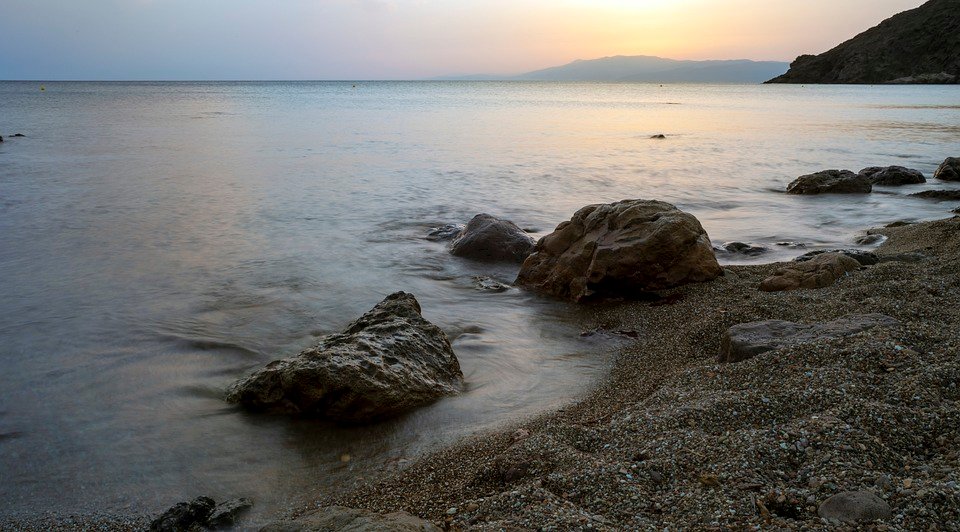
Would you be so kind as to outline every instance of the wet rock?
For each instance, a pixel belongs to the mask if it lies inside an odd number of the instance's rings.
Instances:
[[[344,332],[321,338],[317,345],[291,358],[275,361],[232,386],[226,400],[253,410],[272,411],[321,417],[342,423],[365,423],[393,416],[460,391],[463,378],[458,361],[445,334],[437,327],[423,318],[416,298],[409,293],[398,292],[389,296],[347,327]]]
[[[927,199],[931,199],[943,201],[960,201],[960,190],[928,190],[911,194],[912,197],[918,197]]]
[[[926,180],[921,171],[910,169],[900,166],[890,166],[886,167],[870,167],[862,169],[858,174],[866,177],[873,185],[888,186],[900,186],[904,185],[925,183]]]
[[[894,326],[900,324],[896,319],[880,314],[856,314],[829,322],[804,324],[780,320],[766,320],[735,325],[725,332],[722,339],[718,360],[722,363],[738,362],[749,359],[766,352],[781,348],[815,341],[821,339],[848,336],[877,326]]]
[[[17,138],[25,137],[25,135],[21,133],[15,133],[17,134],[12,135],[12,137]]]
[[[505,284],[489,277],[479,276],[474,278],[475,284],[478,290],[490,292],[503,292],[510,289],[510,285]]]
[[[825,519],[849,523],[873,521],[879,519],[890,519],[892,515],[891,508],[884,500],[869,492],[863,491],[852,491],[839,493],[825,500],[818,509],[818,515]]]
[[[500,219],[487,214],[477,214],[457,236],[451,246],[451,253],[456,256],[480,260],[522,262],[533,250],[535,243],[534,239],[512,222]]]
[[[4,140],[2,136],[0,136],[0,142],[1,144]]]
[[[381,515],[370,511],[364,510],[333,506],[300,516],[296,520],[280,522],[269,524],[260,529],[261,532],[378,532],[382,531],[401,532],[441,532],[439,528],[432,523],[414,516],[405,512],[399,512]]]
[[[209,519],[215,508],[215,501],[207,497],[199,497],[190,502],[181,502],[167,510],[150,524],[150,532],[183,532],[193,530],[201,530],[209,525]]]
[[[871,245],[875,245],[883,242],[887,237],[883,235],[879,234],[869,234],[858,237],[855,241],[856,244],[866,246]]]
[[[938,168],[934,174],[934,178],[947,181],[960,181],[960,157],[948,157]]]
[[[656,134],[649,137],[652,139],[666,139],[666,136],[663,134]]]
[[[447,224],[442,226],[436,227],[429,230],[425,238],[432,241],[442,241],[451,240],[460,234],[466,226],[463,224]]]
[[[747,256],[757,256],[765,253],[769,251],[768,248],[761,246],[756,246],[742,242],[730,242],[716,249],[722,253],[725,252],[731,254],[735,254]]]
[[[799,249],[806,248],[807,244],[802,242],[784,241],[774,243],[776,246],[785,247],[793,249]]]
[[[626,200],[615,203],[590,205],[577,211],[570,220],[560,224],[554,232],[542,238],[537,244],[533,254],[523,263],[515,284],[575,301],[595,296],[632,296],[691,283],[713,280],[722,273],[708,236],[697,219],[668,203],[650,200]]]
[[[763,280],[760,285],[760,290],[768,292],[823,288],[833,285],[840,278],[848,272],[854,271],[860,268],[861,264],[855,260],[843,254],[837,253],[825,253],[817,256],[807,261],[791,263],[775,271],[773,275]]]
[[[809,252],[792,259],[796,262],[804,262],[809,261],[816,257],[826,254],[832,254],[839,253],[855,260],[864,266],[868,266],[876,264],[880,261],[879,257],[874,253],[868,251],[853,249],[834,249],[830,250],[818,250]]]
[[[866,176],[855,174],[848,170],[826,170],[811,174],[801,176],[789,184],[787,188],[787,193],[792,194],[811,195],[827,193],[868,193],[872,191],[872,184]]]
[[[214,528],[229,527],[234,525],[239,515],[252,507],[254,503],[250,500],[245,498],[238,498],[222,502],[216,505],[212,512],[208,521],[208,526]]]

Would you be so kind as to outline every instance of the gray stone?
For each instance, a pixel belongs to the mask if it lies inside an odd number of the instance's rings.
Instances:
[[[909,196],[942,201],[960,201],[960,190],[928,190],[912,194]]]
[[[582,208],[573,215],[572,219],[561,223],[554,232],[542,238],[522,266],[515,284],[575,301],[593,297],[628,297],[694,282],[712,281],[722,273],[707,234],[697,219],[668,203],[650,200],[624,200],[616,203],[592,205]]]
[[[808,261],[789,263],[774,271],[772,275],[763,280],[760,285],[760,290],[768,292],[824,288],[832,285],[847,273],[857,270],[861,267],[860,263],[844,254],[836,253],[824,253],[816,256]]]
[[[428,521],[419,518],[405,512],[398,512],[383,515],[364,510],[334,506],[324,508],[297,518],[296,520],[286,521],[269,524],[260,529],[261,532],[379,532],[383,531],[398,532],[440,532],[440,528]]]
[[[715,250],[721,253],[736,254],[746,256],[757,256],[765,253],[769,251],[768,247],[758,246],[736,241],[727,243],[719,248],[715,248]]]
[[[868,178],[873,185],[888,186],[900,186],[904,185],[925,183],[926,180],[921,171],[910,169],[900,166],[890,166],[886,167],[870,167],[862,169],[858,174]]]
[[[947,157],[934,173],[934,178],[947,181],[960,181],[960,157]]]
[[[855,260],[863,266],[868,266],[876,264],[881,261],[875,253],[867,251],[855,249],[832,249],[830,250],[818,250],[809,252],[794,258],[794,262],[806,262],[811,260],[818,256],[825,254],[841,254]]]
[[[534,239],[512,222],[500,219],[487,214],[477,214],[466,226],[452,242],[450,251],[453,255],[480,260],[497,261],[522,262],[533,250],[535,243]]]
[[[787,194],[813,195],[827,193],[868,193],[872,191],[872,184],[866,176],[855,174],[848,170],[825,170],[815,173],[801,176],[789,184],[787,188]]]
[[[425,238],[432,241],[440,241],[451,240],[459,235],[466,226],[463,224],[447,224],[442,226],[436,227],[429,230]]]
[[[230,527],[234,525],[239,515],[253,506],[253,502],[245,498],[238,498],[222,502],[216,505],[208,521],[208,526],[213,528]]]
[[[851,491],[839,493],[830,497],[821,504],[818,510],[818,515],[824,519],[848,523],[867,522],[881,519],[885,520],[892,518],[892,511],[889,505],[881,498],[867,491]]]
[[[879,314],[855,314],[829,322],[805,324],[780,320],[766,320],[735,325],[726,331],[722,339],[718,360],[722,363],[738,362],[749,359],[766,352],[785,347],[826,339],[847,336],[878,326],[896,326],[900,322],[890,317]]]
[[[509,285],[498,281],[489,277],[479,276],[474,278],[475,283],[478,290],[490,292],[503,292],[510,289]]]
[[[886,240],[887,236],[880,234],[869,234],[858,237],[855,241],[856,244],[866,246],[879,244]]]
[[[181,502],[167,510],[150,524],[150,532],[181,532],[206,528],[210,517],[215,507],[215,501],[207,497],[199,497],[190,502]]]
[[[348,326],[344,332],[321,338],[317,345],[291,358],[275,361],[232,386],[226,400],[250,409],[316,416],[344,423],[365,423],[393,416],[460,391],[463,378],[458,361],[444,332],[423,318],[419,304],[412,294],[398,292],[389,296],[371,310]]]

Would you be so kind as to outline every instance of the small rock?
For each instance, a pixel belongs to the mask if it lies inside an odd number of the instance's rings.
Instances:
[[[199,497],[188,503],[182,501],[169,509],[151,523],[150,532],[181,532],[197,528],[206,528],[216,505],[214,500],[208,497]]]
[[[960,190],[928,190],[912,194],[909,196],[942,201],[960,201]]]
[[[25,135],[21,133],[17,133],[13,135],[12,136],[12,137],[17,138],[21,137],[25,137]]]
[[[467,512],[473,512],[479,509],[479,505],[473,502],[471,502],[466,505],[465,510]]]
[[[463,224],[447,224],[442,226],[433,228],[429,230],[425,238],[432,241],[440,241],[451,240],[461,233],[466,226]]]
[[[662,134],[656,134],[649,137],[652,139],[666,139],[666,135]]]
[[[900,166],[890,166],[886,167],[871,167],[862,169],[858,174],[866,177],[873,185],[890,186],[900,186],[904,185],[925,183],[926,179],[920,171],[910,169]]]
[[[534,239],[512,222],[494,217],[488,214],[477,214],[456,237],[451,245],[450,251],[452,255],[480,260],[497,261],[522,262],[533,250],[535,243]]]
[[[717,251],[747,256],[757,256],[765,253],[769,251],[768,248],[761,246],[756,246],[742,242],[738,242],[725,243],[721,248],[715,248]]]
[[[446,511],[446,515],[451,516],[456,515],[458,511],[459,510],[455,507],[451,507]]]
[[[874,245],[879,244],[886,240],[887,237],[885,235],[877,234],[869,234],[862,236],[858,237],[855,241],[856,244],[866,246]]]
[[[253,506],[253,502],[245,498],[239,498],[226,501],[216,505],[208,521],[208,526],[216,528],[219,527],[228,527],[234,525],[238,516]]]
[[[907,221],[903,220],[899,220],[886,225],[885,227],[888,228],[892,228],[901,227],[914,224],[916,222]]]
[[[867,522],[879,519],[890,519],[892,515],[891,508],[886,502],[870,492],[862,491],[843,492],[830,497],[821,504],[818,510],[818,515],[825,519],[850,523]]]
[[[938,168],[934,174],[934,178],[947,181],[960,181],[960,158],[954,157],[947,157]]]
[[[700,483],[704,485],[704,486],[715,487],[720,485],[720,482],[718,476],[714,474],[700,474],[699,479]]]
[[[789,264],[778,269],[769,277],[763,280],[760,285],[760,290],[767,292],[786,291],[802,289],[814,289],[827,287],[832,285],[845,274],[860,269],[860,263],[849,257],[839,253],[825,253],[817,256],[807,261]]]
[[[866,176],[855,174],[848,170],[825,170],[812,174],[804,175],[799,177],[788,185],[787,194],[811,195],[827,193],[868,193],[872,191],[872,184]]]
[[[809,252],[794,258],[794,262],[806,262],[818,256],[829,253],[839,253],[855,260],[863,266],[868,266],[876,264],[880,262],[880,258],[873,252],[855,249],[832,249],[830,250],[818,250]]]
[[[509,290],[510,286],[495,280],[489,277],[479,276],[474,278],[475,283],[478,290],[490,292],[503,292]]]

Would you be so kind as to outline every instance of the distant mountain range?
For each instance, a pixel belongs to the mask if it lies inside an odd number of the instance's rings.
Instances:
[[[578,60],[568,64],[512,76],[492,75],[476,75],[446,76],[433,79],[444,80],[527,80],[550,81],[627,81],[661,83],[760,83],[787,71],[789,65],[785,62],[740,60],[710,60],[706,61],[676,60],[650,56],[616,56],[589,60]]]
[[[791,64],[788,72],[769,81],[775,83],[867,84],[880,83],[932,83],[947,84],[960,82],[960,0],[931,0],[919,7],[896,15],[872,28],[820,55],[802,55]]]

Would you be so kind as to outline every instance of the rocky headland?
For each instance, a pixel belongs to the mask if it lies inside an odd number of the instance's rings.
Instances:
[[[952,84],[960,82],[960,0],[930,0],[917,8],[900,13],[828,51],[819,55],[802,55],[795,60],[785,74],[772,79],[768,83],[851,84]]]

